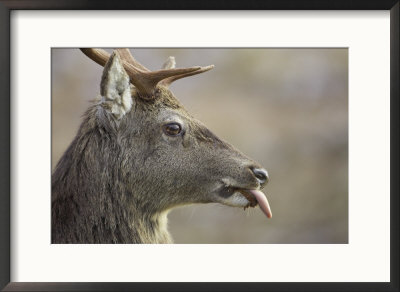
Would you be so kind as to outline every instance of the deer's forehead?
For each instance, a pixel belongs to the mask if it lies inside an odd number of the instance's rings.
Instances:
[[[186,113],[181,109],[177,109],[165,108],[161,110],[160,110],[156,118],[159,122],[171,122],[186,123],[188,119],[188,117]]]
[[[141,106],[138,107],[142,109],[146,112],[149,112],[154,114],[163,118],[169,115],[177,115],[182,117],[185,119],[189,118],[190,120],[190,116],[187,111],[179,101],[173,94],[169,89],[163,87],[159,87],[159,89],[154,100],[148,101],[144,101],[136,97],[136,99]]]

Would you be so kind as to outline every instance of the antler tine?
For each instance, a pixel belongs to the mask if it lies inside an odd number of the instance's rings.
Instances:
[[[127,48],[118,48],[120,49],[116,49],[123,60],[124,60],[131,64],[137,68],[142,70],[143,71],[147,72],[151,71],[137,61],[132,55],[129,49]]]
[[[135,66],[139,62],[131,63],[134,58],[129,56],[131,56],[129,51],[124,50],[122,51],[123,57],[121,60],[123,66],[130,78],[131,83],[137,88],[139,94],[142,98],[149,99],[153,98],[156,87],[159,82],[163,80],[166,80],[165,84],[167,85],[176,80],[185,77],[201,73],[210,70],[214,66],[202,67],[199,66],[186,68],[179,68],[163,69],[156,71],[145,71]],[[81,48],[82,52],[91,59],[102,66],[104,66],[110,57],[109,53],[101,49]],[[117,55],[120,55],[121,49],[116,50]],[[142,68],[148,69],[142,66]]]
[[[163,85],[168,87],[171,83],[179,79],[190,76],[202,73],[210,70],[214,68],[214,65],[208,65],[210,66],[200,67],[199,70],[183,74],[179,75],[172,76],[161,81],[160,83]]]
[[[124,67],[130,77],[131,82],[135,85],[139,92],[140,97],[146,99],[150,99],[154,98],[154,95],[157,84],[161,81],[170,77],[178,75],[185,75],[201,69],[201,67],[178,68],[174,69],[161,69],[163,70],[145,72],[139,71],[133,66],[123,61]]]

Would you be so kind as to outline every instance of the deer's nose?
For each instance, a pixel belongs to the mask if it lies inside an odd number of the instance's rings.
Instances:
[[[259,168],[251,168],[251,169],[258,181],[259,181],[260,185],[265,185],[269,180],[268,173],[265,169]]]

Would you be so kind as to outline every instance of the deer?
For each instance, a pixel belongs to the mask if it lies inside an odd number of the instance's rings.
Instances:
[[[65,243],[79,244],[86,243],[96,244],[173,243],[172,237],[168,231],[167,216],[171,209],[190,204],[218,203],[229,206],[246,208],[258,206],[267,217],[271,218],[272,214],[267,198],[261,190],[269,180],[268,173],[263,167],[217,136],[188,112],[169,89],[170,84],[177,80],[208,71],[215,66],[176,68],[175,57],[169,57],[160,70],[151,71],[137,61],[128,48],[116,48],[111,54],[104,50],[92,48],[80,48],[82,52],[96,63],[104,67],[100,84],[100,95],[91,104],[83,116],[81,124],[75,137],[58,162],[52,174],[51,211],[51,242],[56,244]]]

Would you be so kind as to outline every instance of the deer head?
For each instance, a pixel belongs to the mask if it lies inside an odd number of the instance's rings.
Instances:
[[[120,222],[115,213],[135,221],[133,229],[140,229],[137,223],[148,218],[145,228],[162,228],[159,218],[173,207],[193,203],[207,203],[214,202],[236,207],[254,207],[258,204],[267,217],[272,216],[266,196],[260,191],[268,181],[268,174],[261,166],[215,135],[204,125],[189,114],[168,88],[171,83],[182,78],[210,70],[214,66],[185,68],[181,69],[175,68],[175,60],[171,56],[160,71],[150,71],[135,60],[128,49],[116,49],[110,56],[106,51],[98,49],[80,49],[91,59],[104,67],[100,91],[101,97],[94,106],[90,108],[75,140],[59,163],[53,176],[53,208],[63,196],[78,197],[73,194],[61,195],[59,184],[67,188],[68,175],[64,169],[74,169],[76,180],[80,181],[75,188],[88,193],[90,204],[86,202],[80,208],[90,208],[96,204],[97,210],[87,211],[93,218],[94,224],[101,224],[96,229],[106,229],[105,223],[95,218],[99,208],[104,211],[102,218],[107,216],[106,207],[112,214],[111,219],[100,219],[106,221]],[[164,242],[157,235],[146,239],[146,235],[138,234],[141,239],[135,242]],[[107,203],[100,206],[91,196],[103,196]],[[79,160],[81,165],[71,166],[69,161]],[[53,220],[62,213],[61,209],[53,213]],[[82,184],[89,185],[98,191],[91,190]],[[113,204],[119,206],[117,211]],[[141,233],[152,233],[146,230]],[[81,199],[75,197],[75,202]]]

